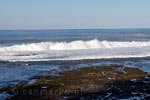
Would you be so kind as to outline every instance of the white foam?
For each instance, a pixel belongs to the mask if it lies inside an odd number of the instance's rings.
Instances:
[[[5,51],[3,52],[8,51],[42,51],[59,50],[74,50],[85,49],[89,49],[106,48],[110,48],[127,47],[137,47],[150,46],[150,41],[144,42],[133,41],[131,42],[114,42],[104,41],[100,41],[96,39],[94,40],[86,41],[78,40],[80,41],[66,42],[47,42],[35,43],[27,44],[17,45],[2,47],[0,47],[0,51]]]
[[[48,42],[34,43],[28,44],[16,45],[10,46],[0,47],[0,60],[17,61],[36,61],[55,60],[69,60],[88,59],[92,59],[111,58],[119,58],[138,57],[146,57],[150,56],[150,41],[146,41],[142,42],[143,41],[122,42],[117,41],[113,42],[107,41],[100,41],[95,39],[95,40],[86,41],[82,41],[64,42]]]

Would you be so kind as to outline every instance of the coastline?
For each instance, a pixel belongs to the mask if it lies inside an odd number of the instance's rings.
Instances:
[[[41,76],[33,77],[31,82],[25,81],[20,83],[14,86],[9,86],[5,88],[0,89],[0,92],[6,92],[13,96],[10,97],[5,100],[50,100],[48,99],[56,100],[60,99],[65,100],[76,100],[76,99],[80,100],[83,98],[88,100],[89,99],[103,98],[104,99],[123,99],[134,98],[138,95],[138,98],[147,98],[149,97],[150,87],[150,74],[143,71],[137,68],[129,68],[122,65],[109,65],[105,66],[87,67],[62,72],[58,72],[51,76]]]

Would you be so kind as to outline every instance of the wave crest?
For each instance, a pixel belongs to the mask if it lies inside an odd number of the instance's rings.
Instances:
[[[90,49],[107,48],[116,48],[133,47],[137,47],[150,46],[150,41],[143,42],[141,41],[124,42],[116,42],[104,41],[100,41],[96,39],[95,40],[85,41],[80,40],[71,42],[45,42],[35,43],[27,44],[17,45],[2,47],[0,47],[0,51],[42,51],[59,50],[75,50],[86,49]]]

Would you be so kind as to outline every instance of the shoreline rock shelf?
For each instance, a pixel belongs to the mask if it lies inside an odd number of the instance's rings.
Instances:
[[[6,92],[13,96],[11,98],[7,98],[7,100],[54,100],[60,99],[65,100],[81,100],[86,99],[86,100],[103,98],[104,99],[117,99],[138,98],[149,98],[150,96],[150,74],[136,68],[131,68],[125,67],[121,65],[110,65],[108,66],[90,67],[81,68],[74,70],[66,71],[57,73],[57,75],[55,76],[48,76],[42,77],[44,76],[32,78],[35,81],[29,84],[28,83],[30,82],[22,82],[14,86],[10,86],[2,89],[0,89],[1,92]],[[121,69],[121,71],[119,70],[117,69]]]

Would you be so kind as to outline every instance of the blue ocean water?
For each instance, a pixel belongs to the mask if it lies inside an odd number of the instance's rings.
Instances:
[[[70,42],[68,41],[85,40],[90,40],[97,39],[103,41],[101,40],[114,41],[148,41],[150,38],[150,29],[73,29],[67,29],[65,30],[0,30],[0,44],[10,44],[14,43],[15,44],[40,42],[45,41],[65,41]]]
[[[150,72],[150,29],[67,29],[65,30],[1,30],[0,33],[0,88],[7,86],[11,84],[15,84],[21,81],[28,80],[35,76],[40,75],[45,75],[52,74],[57,71],[61,71],[73,69],[90,66],[98,66],[106,64],[121,64],[128,67],[135,67],[147,72]],[[63,66],[68,66],[67,68]]]

